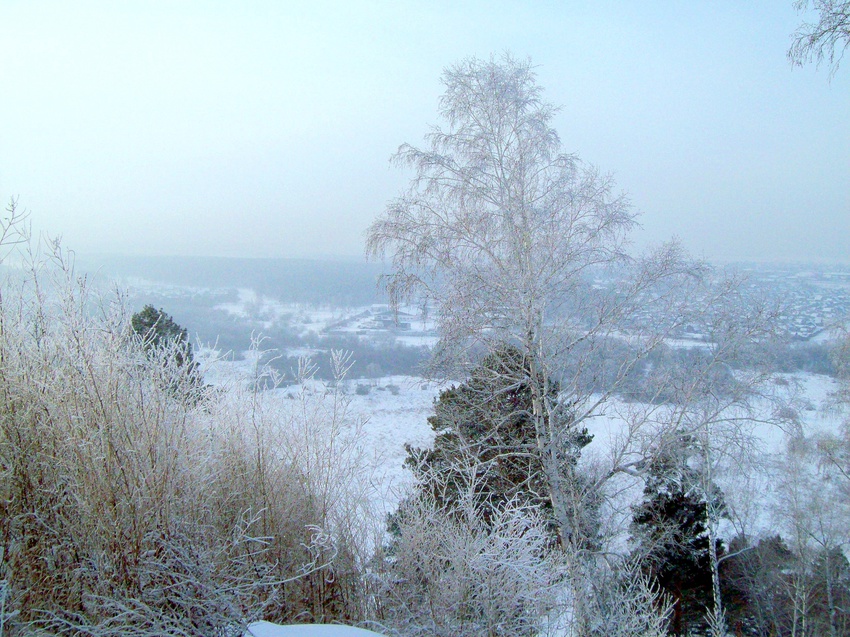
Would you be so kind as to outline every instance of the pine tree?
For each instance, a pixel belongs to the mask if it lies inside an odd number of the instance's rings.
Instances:
[[[632,538],[637,545],[633,553],[643,569],[672,599],[674,604],[670,632],[676,635],[683,635],[694,629],[705,625],[705,614],[711,608],[712,592],[712,579],[709,547],[708,520],[709,511],[723,511],[722,493],[714,486],[709,494],[701,488],[697,473],[688,463],[692,444],[688,436],[682,435],[673,443],[658,451],[649,463],[643,502],[633,507]],[[718,539],[716,546],[718,554],[722,554],[722,545]]]
[[[557,535],[552,512],[552,503],[542,463],[533,417],[531,379],[517,382],[517,378],[528,378],[533,367],[526,356],[515,346],[504,345],[484,358],[466,382],[443,391],[434,405],[434,414],[427,420],[436,435],[432,449],[409,448],[406,464],[416,475],[422,488],[442,507],[456,508],[461,497],[471,493],[486,522],[497,509],[511,499],[516,499],[519,504],[539,506],[553,522],[553,537]],[[563,473],[581,481],[577,466],[581,451],[592,439],[586,428],[575,428],[569,410],[560,410],[566,415],[558,425],[563,434],[559,456],[564,464]],[[584,511],[584,523],[575,531],[585,537],[593,537],[592,521],[595,504],[591,498],[584,496],[586,501],[575,504]],[[550,401],[557,404],[559,391],[558,382],[550,381]]]
[[[191,365],[194,361],[191,343],[189,341],[187,330],[175,322],[172,317],[163,310],[148,304],[140,311],[134,314],[131,319],[131,326],[134,332],[142,338],[146,351],[175,347],[175,359],[180,366],[186,363]]]
[[[174,361],[181,377],[171,379],[168,383],[175,391],[179,391],[194,403],[201,398],[204,387],[203,379],[198,364],[194,359],[193,349],[186,329],[182,327],[165,311],[149,304],[131,317],[131,328],[142,340],[142,345],[149,358],[170,359]]]

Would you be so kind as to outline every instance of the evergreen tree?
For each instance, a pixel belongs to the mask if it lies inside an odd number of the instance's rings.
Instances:
[[[203,387],[203,380],[190,343],[187,330],[174,321],[172,317],[163,310],[149,304],[131,317],[131,328],[142,340],[143,347],[148,356],[154,358],[165,357],[175,362],[181,378],[172,379],[169,383],[174,389],[182,385],[184,395],[195,401],[200,398]]]
[[[142,338],[145,349],[149,351],[174,347],[176,363],[181,366],[187,363],[191,365],[194,361],[191,343],[189,341],[187,330],[175,322],[172,317],[163,310],[148,304],[140,311],[134,314],[131,319],[131,326],[134,332]]]
[[[682,434],[675,442],[658,451],[649,463],[643,501],[633,508],[632,539],[636,541],[635,556],[642,568],[672,600],[674,605],[670,628],[671,634],[680,635],[705,626],[705,614],[711,606],[712,584],[708,526],[709,510],[723,510],[722,493],[714,486],[708,493],[702,488],[696,471],[688,465],[692,443],[688,436]],[[723,552],[719,539],[716,545],[718,555]]]
[[[419,483],[440,506],[455,510],[461,497],[473,494],[476,506],[487,522],[498,507],[515,498],[520,505],[537,505],[552,520],[552,502],[543,467],[533,415],[533,400],[530,377],[533,367],[527,357],[515,346],[504,345],[484,358],[465,382],[441,392],[428,421],[436,436],[432,449],[409,448],[406,464],[419,479]],[[559,409],[564,416],[558,426],[562,433],[560,454],[563,474],[571,476],[577,483],[575,491],[583,501],[574,504],[583,512],[583,523],[573,530],[588,539],[594,535],[592,521],[595,502],[589,497],[576,467],[581,451],[592,439],[586,428],[576,429],[569,409]],[[549,401],[557,405],[559,390],[558,382],[550,381]],[[557,535],[553,520],[553,536]]]

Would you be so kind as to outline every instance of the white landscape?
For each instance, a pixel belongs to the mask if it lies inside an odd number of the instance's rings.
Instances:
[[[850,41],[850,0],[681,3],[233,2],[5,2],[0,9],[0,190],[13,193],[0,216],[0,637],[850,637],[850,236],[846,59]]]
[[[379,634],[368,630],[353,627],[334,625],[279,625],[268,622],[263,621],[250,624],[246,630],[244,637],[367,637]]]
[[[363,457],[369,464],[377,509],[382,517],[393,512],[411,483],[412,475],[403,465],[406,456],[405,445],[429,449],[435,436],[426,419],[434,413],[433,405],[441,390],[458,383],[440,382],[416,376],[389,376],[375,379],[345,379],[344,396],[350,421],[341,433],[355,435],[364,452]],[[746,428],[748,455],[742,462],[753,474],[742,473],[741,467],[730,467],[730,471],[716,478],[727,497],[727,504],[744,517],[724,524],[724,537],[730,537],[741,530],[756,538],[775,531],[769,520],[772,503],[772,485],[784,469],[781,459],[789,444],[801,438],[816,440],[826,435],[838,435],[845,416],[831,407],[830,398],[838,388],[835,379],[827,376],[802,372],[778,376],[787,395],[799,411],[799,420],[792,425],[768,422],[773,405],[765,404],[764,422],[754,419]],[[603,465],[610,461],[611,453],[620,447],[628,427],[626,414],[652,406],[611,401],[607,408],[589,419],[585,424],[594,441],[583,450],[581,462],[586,465]],[[207,377],[213,384],[248,383],[253,374],[250,352],[245,352],[245,360],[236,362],[217,358],[206,371]],[[625,516],[641,496],[643,481],[624,474],[617,489],[622,489],[615,508]],[[301,384],[265,391],[264,398],[287,410],[293,406],[293,398],[305,389]],[[628,520],[620,520],[619,534],[622,541],[626,540]],[[329,391],[322,383],[308,384],[308,391]],[[361,395],[354,391],[358,385],[368,388],[368,393]]]
[[[433,338],[440,314],[429,308],[429,319],[400,328],[389,319],[386,305],[339,308],[281,301],[246,288],[233,292],[193,289],[189,294],[247,326],[260,324],[273,332],[281,324],[305,344],[283,347],[289,369],[273,366],[279,351],[263,351],[263,330],[253,335],[259,349],[227,353],[199,343],[193,348],[197,368],[181,368],[173,354],[179,342],[145,355],[144,342],[128,339],[125,310],[105,290],[91,290],[45,265],[46,314],[29,314],[38,305],[21,305],[3,334],[10,351],[11,389],[69,417],[45,430],[36,418],[33,445],[53,445],[79,453],[58,463],[86,489],[75,496],[101,512],[91,537],[110,537],[110,493],[165,489],[172,495],[139,498],[134,526],[155,523],[174,499],[187,512],[199,509],[237,516],[237,532],[218,539],[237,554],[237,588],[258,600],[229,615],[220,609],[236,603],[225,563],[205,539],[208,527],[188,528],[175,546],[162,547],[156,529],[138,538],[151,572],[143,571],[152,596],[114,598],[100,630],[109,631],[110,616],[143,623],[156,614],[157,590],[171,590],[173,573],[211,595],[176,597],[179,621],[187,621],[202,603],[211,621],[231,622],[259,637],[362,635],[356,625],[387,635],[450,630],[467,620],[451,611],[472,590],[475,599],[498,600],[500,610],[521,602],[524,612],[538,612],[534,635],[573,636],[578,594],[569,587],[571,563],[554,552],[539,509],[514,499],[495,507],[491,528],[474,519],[476,508],[464,511],[461,522],[422,501],[422,476],[406,468],[407,446],[428,451],[435,440],[429,421],[441,392],[468,384],[467,377],[439,381],[414,374],[328,377],[311,376],[316,359],[338,360],[343,370],[355,364],[356,353],[335,352],[320,340],[331,330],[344,329],[357,338],[350,343],[396,347],[405,338],[419,344]],[[822,473],[843,433],[844,413],[830,408],[844,387],[840,377],[797,371],[765,374],[750,394],[691,426],[692,435],[710,445],[709,455],[687,458],[685,471],[702,467],[702,478],[723,492],[723,505],[711,531],[724,548],[744,538],[754,548],[778,536],[814,563],[821,544],[845,551],[846,514],[840,476]],[[620,394],[585,390],[570,406],[593,439],[582,447],[576,471],[598,482],[594,518],[597,552],[624,560],[635,552],[634,515],[646,500],[647,463],[656,448],[677,435],[670,422],[695,415],[663,400],[647,402]],[[310,627],[302,619],[324,606],[307,606],[300,617],[247,623],[260,618],[274,618],[274,567],[251,566],[252,559],[286,537],[276,562],[288,559],[285,587],[319,588],[332,605],[337,581],[346,581],[351,595],[407,604],[422,597],[404,598],[406,582],[423,568],[440,588],[428,593],[445,611],[412,619],[390,613],[353,618],[321,613]],[[658,342],[671,361],[698,362],[718,348],[692,330]],[[620,607],[654,631],[667,619],[652,612],[658,592],[643,578]],[[388,528],[388,516],[398,513],[400,505],[413,508],[423,544]],[[192,375],[202,374],[206,400],[182,402],[173,388],[202,382]],[[185,298],[184,288],[146,283],[142,288],[164,300]],[[76,408],[87,410],[83,422],[122,423],[118,429],[79,428]],[[57,614],[48,625],[81,628],[75,615]],[[75,512],[58,507],[52,527],[70,526]],[[80,314],[80,299],[103,304],[96,314]],[[754,372],[742,367],[726,377],[747,384]],[[128,447],[99,452],[116,432]],[[56,547],[77,541],[77,530],[53,537]],[[191,565],[198,558],[225,569],[209,573]],[[94,561],[80,572],[88,578],[105,571]],[[617,330],[607,345],[630,341],[629,332]],[[26,465],[48,473],[55,467],[41,459]],[[9,282],[24,292],[31,279],[11,277]],[[45,336],[34,349],[27,340],[46,326]],[[97,394],[109,390],[115,399],[102,404]],[[32,447],[12,445],[7,453],[26,453]],[[289,604],[304,604],[301,588]],[[162,453],[175,465],[157,466]],[[180,481],[191,474],[192,489]],[[645,375],[660,369],[647,365]]]
[[[779,423],[770,420],[770,411],[777,407],[765,401],[762,421],[757,416],[741,431],[746,437],[747,456],[731,458],[718,464],[717,483],[724,492],[728,512],[719,529],[722,537],[728,539],[743,533],[755,541],[779,532],[793,535],[794,529],[777,523],[775,514],[782,496],[777,493],[777,484],[787,468],[783,459],[790,443],[803,439],[814,440],[839,433],[843,416],[830,407],[830,398],[838,388],[835,379],[827,376],[801,372],[775,376],[775,388],[796,411],[798,418],[792,423]],[[452,385],[414,376],[389,376],[376,378],[348,378],[341,384],[349,420],[341,436],[355,436],[363,452],[361,457],[369,466],[370,498],[378,527],[387,514],[392,513],[411,487],[412,473],[402,466],[406,457],[405,445],[428,449],[434,438],[427,421],[440,390]],[[653,408],[649,405],[613,401],[585,422],[594,441],[583,450],[581,464],[585,468],[605,466],[615,451],[621,449],[628,426],[628,413]],[[612,481],[603,518],[611,548],[628,552],[631,509],[641,500],[643,479],[623,473],[618,480]],[[244,383],[256,375],[257,355],[244,352],[244,360],[233,362],[226,357],[215,359],[213,351],[206,351],[211,362],[206,372],[210,381],[221,384],[228,382]],[[332,391],[323,384],[314,382],[306,385],[291,385],[263,392],[264,398],[287,409],[294,405],[293,399],[304,391]],[[368,314],[368,308],[358,308],[345,312],[318,311],[302,305],[298,308],[300,329],[306,330],[322,321],[337,320],[341,317]],[[675,348],[710,348],[712,344],[691,339],[669,339],[669,346]],[[289,355],[308,358],[321,352],[308,349],[287,351]],[[251,310],[232,305],[228,310],[246,318]],[[240,302],[253,301],[257,296],[240,292]],[[302,626],[279,630],[306,630]]]

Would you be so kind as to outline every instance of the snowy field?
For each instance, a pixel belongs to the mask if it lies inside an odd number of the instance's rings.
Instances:
[[[377,509],[383,514],[393,511],[411,480],[411,474],[402,466],[406,457],[405,444],[425,448],[433,442],[433,434],[427,421],[440,390],[437,384],[412,376],[391,376],[378,379],[348,379],[344,385],[352,422],[360,421],[364,456],[374,463],[373,476]],[[835,381],[829,377],[806,373],[784,375],[781,389],[793,398],[799,418],[797,424],[785,428],[754,422],[745,429],[749,440],[749,456],[738,466],[729,465],[715,477],[737,519],[723,531],[729,538],[743,527],[755,535],[771,529],[769,518],[772,478],[779,456],[785,448],[790,435],[812,437],[824,432],[837,432],[841,417],[824,409],[829,393],[835,389]],[[582,463],[588,468],[610,466],[612,454],[621,444],[627,428],[625,424],[629,411],[643,406],[611,401],[603,411],[583,422],[595,439],[583,451]],[[611,483],[616,493],[612,500],[611,525],[627,529],[631,505],[641,497],[643,485],[641,479],[623,474]],[[210,366],[206,374],[208,382],[219,384],[250,376],[254,363],[250,355],[240,361],[221,361]],[[297,395],[300,386],[290,386],[272,391],[282,400]]]
[[[364,419],[363,433],[373,455],[379,461],[376,476],[379,496],[386,514],[394,510],[405,486],[409,484],[411,475],[402,465],[406,456],[405,443],[417,447],[430,447],[433,440],[433,433],[426,420],[433,410],[433,403],[439,393],[440,387],[416,377],[395,376],[380,379],[367,395],[351,394],[351,408],[353,413]],[[386,387],[398,387],[395,394]]]
[[[440,385],[414,376],[389,376],[377,379],[347,379],[343,384],[349,407],[351,426],[362,423],[360,434],[364,450],[363,456],[374,464],[373,477],[378,509],[383,515],[394,510],[406,485],[410,484],[411,474],[402,466],[406,457],[405,443],[417,447],[429,447],[433,440],[433,433],[427,421],[440,390]],[[206,381],[219,387],[254,377],[257,356],[246,351],[244,359],[211,361],[213,353],[209,350],[200,350],[197,355],[202,364]],[[271,397],[285,406],[293,402],[289,399],[297,396],[301,389],[300,385],[291,385],[270,391]]]
[[[431,346],[438,340],[435,334],[436,326],[434,318],[423,314],[420,308],[403,306],[392,312],[387,305],[381,304],[349,308],[313,305],[304,303],[286,303],[271,297],[259,294],[251,288],[238,288],[236,300],[215,305],[213,309],[243,320],[251,319],[260,322],[264,330],[271,330],[277,326],[289,326],[303,335],[337,333],[364,336],[392,333],[398,342],[410,346]],[[297,356],[296,352],[286,351],[287,356]]]
[[[828,409],[828,397],[837,387],[836,381],[828,376],[800,372],[780,376],[778,389],[797,413],[797,421],[779,424],[756,420],[736,424],[733,442],[726,448],[718,451],[711,479],[723,492],[728,518],[721,521],[719,533],[727,541],[741,533],[757,538],[790,532],[777,521],[775,514],[781,498],[778,485],[787,470],[785,453],[792,439],[815,439],[820,435],[838,433],[843,416]],[[638,411],[646,405],[629,405],[613,400],[601,413],[584,422],[595,439],[583,451],[582,463],[586,466],[611,466],[611,454],[621,446],[627,429],[625,423],[630,409]],[[608,515],[606,532],[610,534],[613,550],[626,550],[631,507],[644,495],[642,478],[622,473],[609,483]],[[765,414],[774,408],[763,402],[761,408]]]

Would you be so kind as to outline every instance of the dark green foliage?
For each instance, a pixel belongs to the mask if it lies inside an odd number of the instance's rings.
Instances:
[[[157,309],[151,305],[146,305],[141,311],[134,314],[131,319],[132,330],[142,339],[142,344],[149,357],[161,360],[165,364],[173,361],[180,372],[180,378],[174,378],[168,383],[175,391],[182,386],[182,393],[195,401],[199,398],[204,385],[198,365],[195,361],[187,330],[176,323],[171,316],[161,309]]]
[[[497,508],[512,499],[539,507],[551,516],[551,500],[544,472],[534,423],[529,361],[516,347],[505,346],[485,357],[466,382],[443,391],[434,405],[434,414],[428,420],[436,435],[432,449],[409,448],[406,464],[420,479],[420,483],[440,505],[450,509],[456,508],[461,498],[472,494],[486,521]],[[573,475],[581,451],[592,439],[585,428],[573,428],[570,410],[561,410],[565,415],[560,425],[563,433],[561,455]],[[553,380],[549,385],[549,400],[557,405],[559,388]]]
[[[176,323],[173,318],[161,309],[157,309],[150,305],[146,305],[141,311],[134,314],[131,319],[131,325],[134,332],[142,338],[146,350],[166,349],[174,347],[176,360],[179,365],[193,362],[193,353],[187,330]]]
[[[682,635],[704,626],[705,613],[711,604],[712,588],[708,517],[711,513],[723,511],[722,493],[714,487],[707,495],[699,485],[700,481],[696,473],[688,464],[691,441],[684,435],[676,441],[658,452],[650,463],[642,503],[633,507],[632,538],[637,544],[635,555],[643,571],[653,579],[665,593],[669,594],[674,604],[670,628],[671,634]],[[722,544],[717,540],[716,548],[718,556],[722,554]]]

